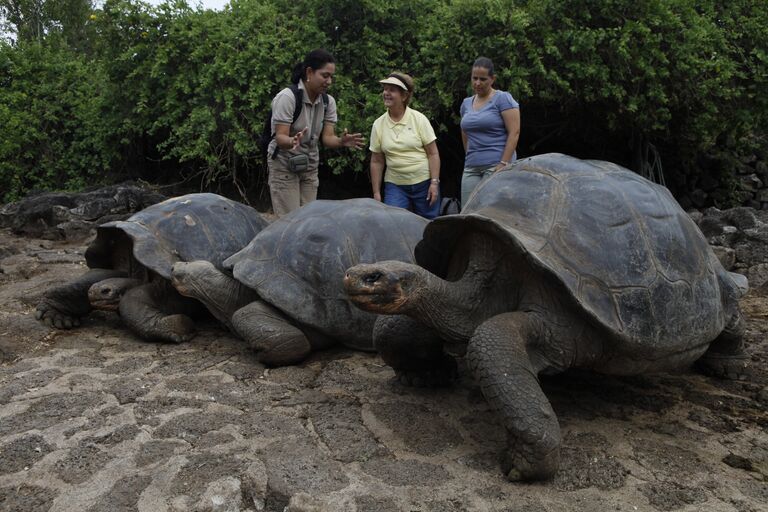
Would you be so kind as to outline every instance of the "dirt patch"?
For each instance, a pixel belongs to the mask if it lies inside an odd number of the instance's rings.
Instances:
[[[765,291],[753,291],[741,301],[748,319],[747,336],[753,376],[745,382],[720,381],[685,369],[675,373],[621,378],[574,371],[542,381],[557,414],[563,435],[560,472],[551,482],[512,485],[501,474],[498,457],[507,440],[505,431],[463,368],[455,385],[440,389],[411,389],[394,382],[393,373],[376,355],[337,349],[315,354],[301,365],[270,370],[257,363],[244,345],[213,323],[203,324],[197,338],[183,345],[146,344],[125,330],[115,315],[95,312],[73,331],[52,331],[34,320],[34,307],[43,291],[84,271],[82,244],[18,238],[0,230],[0,511],[172,511],[195,510],[379,512],[414,511],[679,511],[750,512],[768,509],[768,297]]]

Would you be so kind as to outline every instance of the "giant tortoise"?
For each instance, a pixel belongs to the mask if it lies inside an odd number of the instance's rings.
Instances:
[[[90,270],[70,283],[46,291],[37,307],[36,318],[53,327],[67,329],[80,325],[80,318],[94,309],[118,311],[126,325],[142,338],[179,342],[190,339],[194,334],[194,325],[190,317],[198,311],[206,312],[199,303],[179,295],[169,283],[172,264],[178,261],[206,260],[219,267],[225,259],[246,246],[267,223],[255,209],[215,194],[199,193],[172,198],[148,207],[125,220],[105,223],[97,228],[97,236],[85,251],[85,259]]]
[[[413,262],[415,245],[421,238],[426,220],[404,209],[390,207],[372,199],[351,199],[340,201],[315,201],[281,218],[259,233],[247,247],[226,260],[223,265],[232,272],[221,272],[208,262],[175,263],[172,270],[174,287],[182,294],[199,299],[220,320],[251,345],[261,362],[274,366],[298,363],[314,350],[338,343],[357,350],[373,350],[372,333],[376,315],[362,311],[351,304],[344,293],[343,280],[346,268],[359,263],[369,263],[385,259]]]
[[[744,323],[737,301],[747,287],[745,277],[725,271],[693,222],[665,188],[609,162],[581,160],[557,153],[526,158],[491,177],[477,189],[460,214],[437,219],[428,225],[416,251],[417,265],[391,261],[351,267],[344,281],[350,299],[366,311],[409,315],[413,324],[421,323],[436,330],[447,342],[444,348],[463,354],[485,397],[503,419],[509,437],[502,467],[511,480],[551,478],[559,464],[560,429],[554,411],[539,385],[538,376],[576,367],[609,374],[626,375],[673,369],[697,361],[708,370],[731,378],[742,376],[746,361],[742,343]],[[383,316],[377,325],[376,346],[396,371],[415,371],[443,365],[445,355],[407,341],[394,345],[388,331],[405,320]]]

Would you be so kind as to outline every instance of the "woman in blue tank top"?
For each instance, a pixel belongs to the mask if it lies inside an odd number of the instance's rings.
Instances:
[[[461,194],[461,205],[465,205],[471,193],[482,179],[503,168],[516,160],[516,148],[520,132],[520,110],[518,102],[507,92],[497,90],[493,88],[495,78],[493,62],[488,58],[480,57],[473,64],[471,76],[472,87],[475,94],[465,99],[460,107],[462,138],[466,156],[462,177]]]

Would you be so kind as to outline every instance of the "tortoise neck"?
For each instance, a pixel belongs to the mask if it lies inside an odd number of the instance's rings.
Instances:
[[[199,281],[195,283],[193,297],[202,302],[212,315],[232,330],[231,318],[236,310],[258,298],[257,293],[231,276],[211,266],[201,277]]]
[[[424,270],[424,279],[423,296],[412,302],[412,310],[408,314],[436,331],[447,340],[458,342],[464,342],[468,341],[477,325],[475,318],[477,314],[478,295],[482,292],[482,287],[477,287],[477,275],[472,275],[465,274],[459,281],[450,281],[442,279]]]
[[[515,310],[520,301],[523,290],[520,272],[513,272],[510,266],[521,266],[522,262],[517,260],[510,254],[492,237],[482,234],[473,234],[463,241],[463,246],[470,248],[464,252],[459,251],[454,254],[447,273],[447,279],[442,279],[432,274],[427,275],[424,296],[416,301],[417,315],[413,315],[451,341],[464,342],[469,340],[477,326],[489,318],[500,313]]]

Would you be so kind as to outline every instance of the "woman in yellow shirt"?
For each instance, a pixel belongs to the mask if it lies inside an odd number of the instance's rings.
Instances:
[[[440,203],[439,190],[440,162],[435,133],[428,119],[421,113],[407,106],[413,94],[413,80],[408,74],[396,72],[380,81],[384,88],[382,96],[387,112],[374,121],[371,133],[370,148],[372,154],[370,168],[373,198],[382,201],[381,186],[384,177],[384,204],[405,208],[430,220],[439,214]]]

